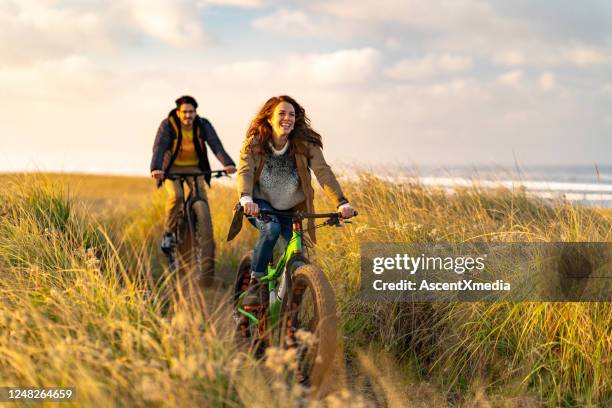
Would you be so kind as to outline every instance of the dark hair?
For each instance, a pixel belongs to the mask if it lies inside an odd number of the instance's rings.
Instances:
[[[175,101],[177,109],[180,109],[181,104],[188,104],[192,105],[196,110],[198,106],[198,105],[194,97],[187,95],[185,95],[180,97]]]
[[[268,144],[272,139],[272,128],[268,122],[271,117],[277,105],[282,102],[290,103],[294,107],[295,113],[295,120],[294,127],[288,137],[291,151],[295,151],[296,142],[308,142],[313,143],[322,148],[323,146],[321,136],[311,128],[310,121],[305,112],[304,108],[297,103],[294,99],[286,95],[269,98],[252,121],[247,132],[246,138],[252,138],[256,141],[255,145],[259,146],[260,150],[271,153],[271,149]]]

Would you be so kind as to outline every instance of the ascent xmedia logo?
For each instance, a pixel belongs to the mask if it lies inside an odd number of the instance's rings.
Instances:
[[[361,297],[367,301],[429,301],[436,302],[481,301],[612,301],[612,243],[426,243],[422,244],[406,243],[364,243],[361,248]]]

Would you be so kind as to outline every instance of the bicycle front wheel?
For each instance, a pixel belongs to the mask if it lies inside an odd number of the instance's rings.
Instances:
[[[321,385],[332,363],[336,349],[337,323],[335,295],[331,286],[324,273],[315,265],[307,264],[298,267],[293,273],[289,292],[283,301],[281,334],[281,343],[285,348],[296,348],[298,380],[302,383],[317,388]]]
[[[191,257],[194,272],[202,279],[204,285],[210,285],[214,276],[214,254],[215,250],[213,236],[213,229],[208,205],[207,201],[199,200],[194,202],[192,206],[193,216],[193,225],[194,239],[192,240]]]

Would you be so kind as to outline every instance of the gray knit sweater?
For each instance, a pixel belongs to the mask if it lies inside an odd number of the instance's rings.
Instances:
[[[265,200],[271,204],[273,208],[280,210],[288,210],[305,200],[305,196],[300,186],[300,182],[295,162],[288,152],[288,142],[285,146],[282,150],[277,150],[272,146],[273,155],[272,153],[264,164],[258,182],[254,185],[253,197]]]

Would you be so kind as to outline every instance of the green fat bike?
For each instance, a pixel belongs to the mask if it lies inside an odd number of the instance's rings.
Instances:
[[[304,254],[302,220],[310,218],[326,218],[325,222],[317,226],[341,226],[344,222],[338,213],[313,214],[260,210],[258,217],[273,215],[279,217],[291,217],[293,224],[292,236],[283,254],[274,266],[271,262],[266,273],[261,279],[262,284],[267,284],[269,289],[269,303],[259,306],[243,306],[242,302],[249,285],[251,267],[252,251],[246,254],[240,263],[234,288],[234,313],[239,338],[248,343],[257,355],[261,356],[267,346],[272,345],[286,349],[296,348],[297,366],[295,372],[297,381],[306,386],[319,387],[332,364],[336,350],[337,322],[335,295],[329,282],[322,270],[308,261]]]

